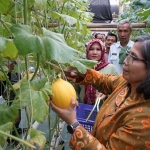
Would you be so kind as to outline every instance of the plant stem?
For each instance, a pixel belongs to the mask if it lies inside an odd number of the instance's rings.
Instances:
[[[17,137],[19,138],[19,135],[15,125],[13,127]]]
[[[27,0],[23,0],[24,12],[23,16],[24,14],[24,24],[27,24],[27,11],[28,7],[27,6]]]
[[[42,70],[43,75],[44,73],[44,76],[47,76],[42,65],[40,67]]]
[[[37,11],[34,11],[35,15],[36,15],[36,19],[38,24],[37,26],[39,27],[40,33],[40,34],[44,34],[43,33],[39,19],[37,13]]]
[[[63,30],[62,28],[61,34],[63,34],[64,30],[66,25],[64,24],[63,26]]]
[[[39,59],[40,57],[38,53],[37,56],[37,66],[35,71],[30,81],[32,81],[36,75],[38,71],[39,67]]]
[[[59,119],[57,115],[56,118],[53,128],[50,128],[50,131],[54,130],[54,128],[55,130],[59,121]]]
[[[27,107],[26,105],[25,110],[27,119],[28,125],[28,129],[30,125],[29,120],[29,116],[27,111]],[[27,133],[26,131],[25,140],[27,137]]]
[[[13,38],[14,36],[9,29],[1,19],[0,17],[0,21],[4,27],[12,36]]]
[[[50,144],[51,138],[51,130],[49,130],[49,135],[48,136],[49,140],[48,138],[49,143],[49,147],[52,145]],[[51,121],[50,116],[48,116],[48,126],[49,128],[47,129],[50,129],[50,123]],[[51,114],[51,110],[49,105],[49,115]]]
[[[46,10],[44,10],[45,18],[45,26],[48,30],[48,26],[47,15]]]
[[[63,2],[62,8],[60,12],[61,12],[61,15],[63,13],[63,9],[64,9],[65,2]]]
[[[25,57],[25,65],[26,69],[27,81],[29,79],[28,70],[28,66],[27,55]]]
[[[12,85],[5,72],[2,66],[0,64],[0,67],[2,71],[3,72],[6,79],[6,81],[9,85],[15,95],[16,95],[16,91],[14,89]]]
[[[35,149],[37,148],[24,140],[18,138],[7,133],[0,130],[0,134],[2,134],[15,140],[22,143],[23,144],[34,149]]]

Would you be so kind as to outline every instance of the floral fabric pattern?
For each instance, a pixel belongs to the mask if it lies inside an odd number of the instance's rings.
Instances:
[[[121,75],[117,76],[103,74],[94,70],[88,70],[86,76],[82,82],[77,84],[92,84],[96,88],[103,93],[107,94],[111,94],[102,106],[100,110],[97,115],[92,132],[92,133],[87,132],[82,126],[78,127],[75,131],[70,140],[70,147],[74,150],[150,150],[150,100],[144,100],[143,94],[139,95],[134,95],[131,97],[126,96],[130,90],[130,86],[128,86],[126,82]]]

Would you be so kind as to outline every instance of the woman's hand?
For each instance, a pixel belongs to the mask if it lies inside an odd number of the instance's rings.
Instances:
[[[9,69],[8,72],[11,73],[15,66],[15,64],[16,63],[12,62],[11,63],[6,65],[8,68]]]
[[[102,93],[97,93],[96,96],[96,98],[100,98],[102,100],[106,98],[107,96]]]
[[[54,104],[51,100],[50,103],[51,106],[53,111],[57,113],[58,117],[59,117],[63,120],[68,124],[72,124],[76,122],[77,122],[76,115],[75,107],[78,106],[78,102],[76,101],[72,98],[71,101],[71,103],[69,107],[65,109],[62,109],[58,107],[55,105]]]
[[[66,76],[63,76],[67,78],[67,80],[71,80],[75,82],[79,82],[83,80],[85,76],[85,74],[83,74],[77,71],[77,69],[73,67],[68,67],[64,69],[64,75]]]

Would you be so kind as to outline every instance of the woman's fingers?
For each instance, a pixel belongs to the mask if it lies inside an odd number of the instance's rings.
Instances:
[[[53,102],[51,100],[50,104],[52,108],[53,111],[56,112],[59,117],[66,122],[66,123],[71,124],[77,121],[76,116],[76,112],[74,108],[75,108],[76,105],[77,107],[77,102],[73,99],[72,99],[69,107],[65,109],[57,108],[59,107],[55,106]]]
[[[73,97],[71,100],[71,105],[69,106],[73,108],[77,106],[76,101]]]
[[[101,97],[101,99],[105,99],[107,96],[103,94]]]
[[[78,107],[78,101],[73,98],[72,97],[71,102],[69,107],[74,109],[77,105]],[[62,109],[58,107],[50,100],[50,104],[52,108],[52,110],[54,110],[56,112],[60,112]]]
[[[57,107],[51,100],[50,102],[50,106],[53,108],[51,109],[57,113],[61,111],[61,108]]]

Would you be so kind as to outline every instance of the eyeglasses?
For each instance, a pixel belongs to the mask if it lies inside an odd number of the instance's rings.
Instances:
[[[126,60],[127,60],[129,64],[133,64],[133,61],[141,61],[147,64],[150,64],[150,63],[143,59],[137,58],[137,57],[132,55],[132,53],[131,55],[129,50],[127,50],[126,53]]]

